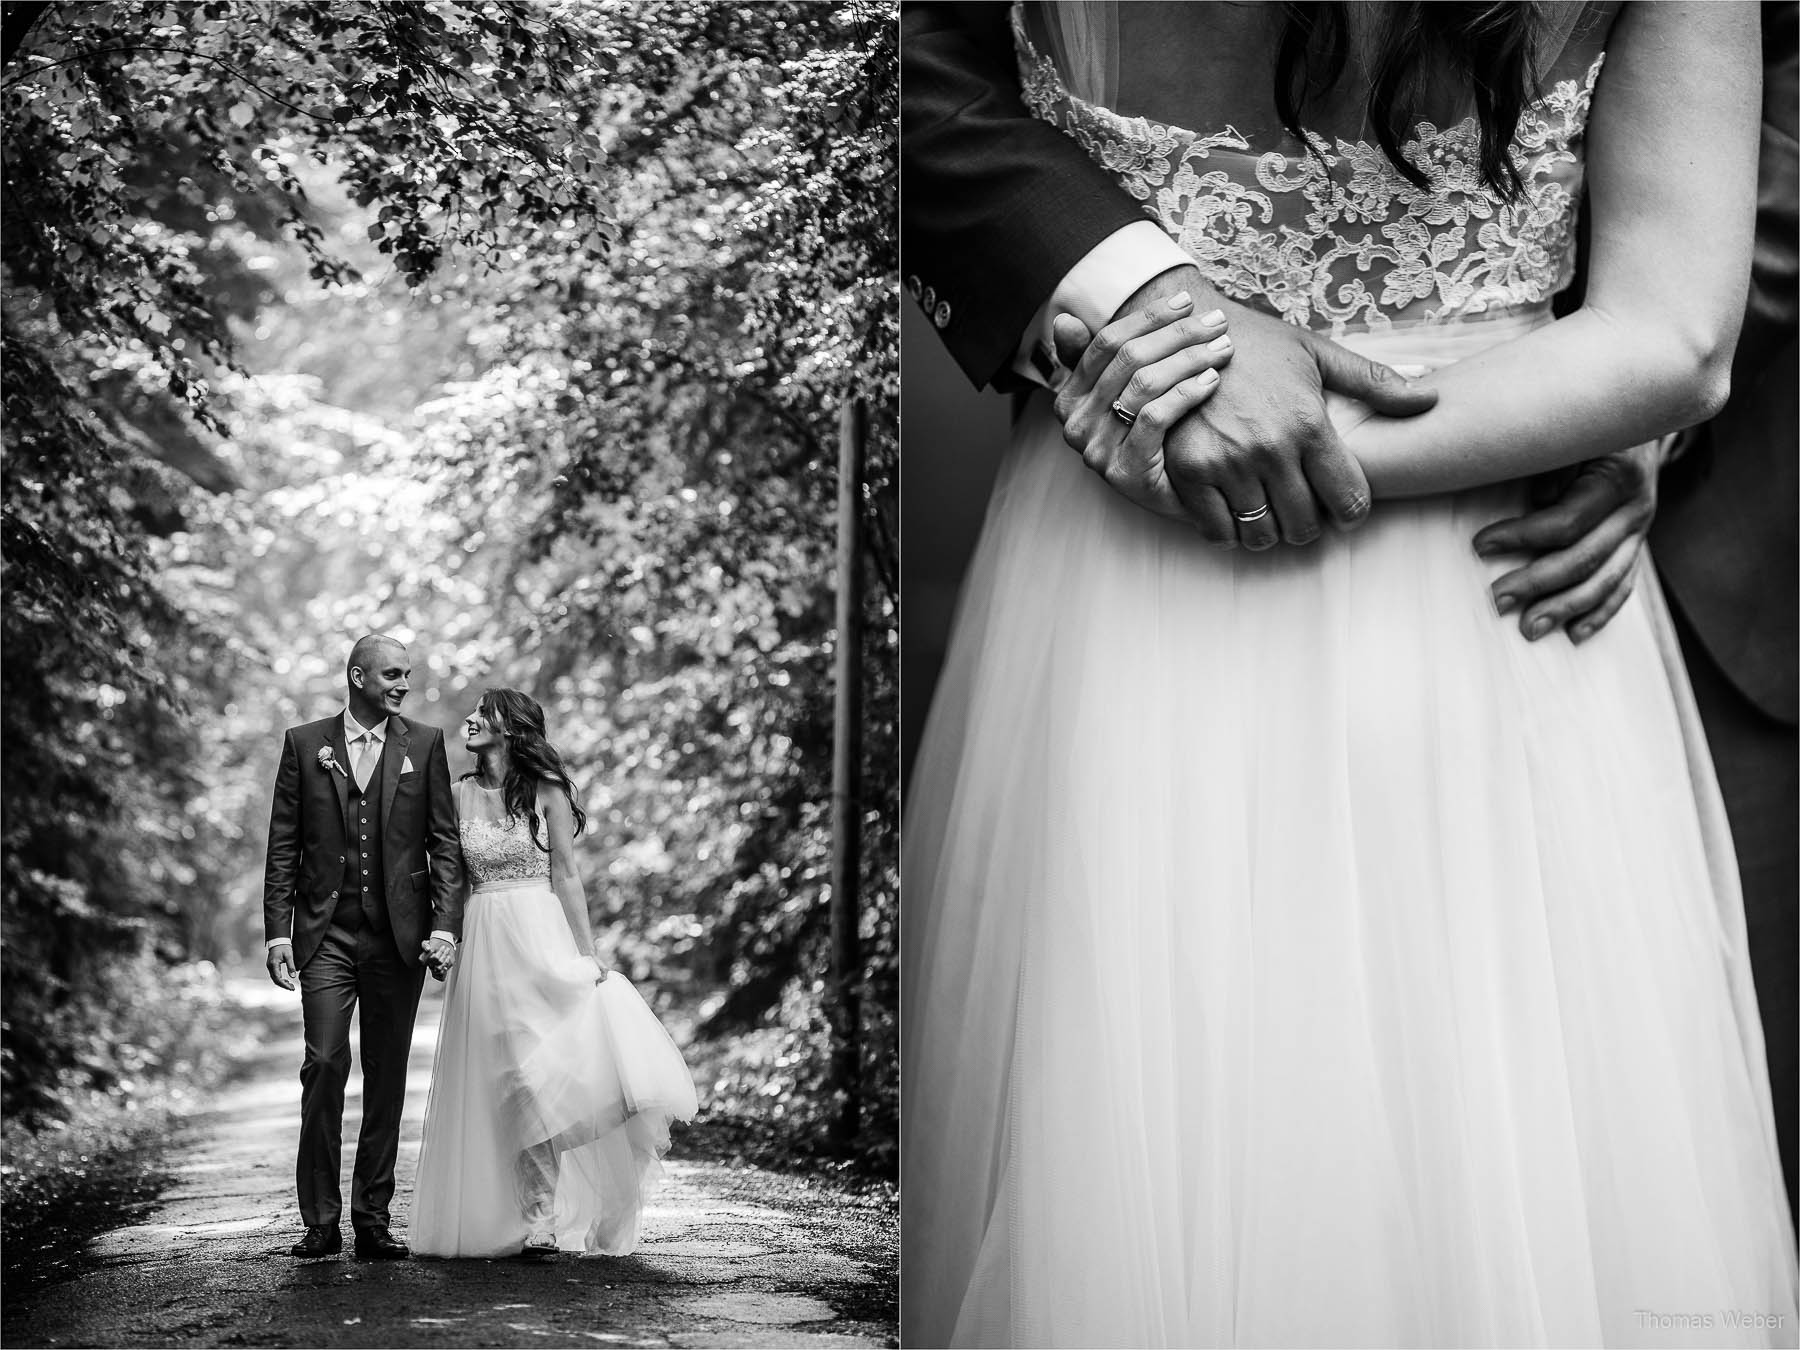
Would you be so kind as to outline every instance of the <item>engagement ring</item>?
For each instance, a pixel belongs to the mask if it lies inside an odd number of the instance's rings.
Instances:
[[[1128,410],[1118,401],[1114,401],[1111,405],[1112,412],[1129,427],[1134,423],[1138,415]]]

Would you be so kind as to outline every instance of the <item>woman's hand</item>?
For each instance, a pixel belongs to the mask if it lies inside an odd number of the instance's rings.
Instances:
[[[1071,373],[1056,394],[1054,408],[1067,442],[1082,454],[1084,462],[1130,501],[1158,515],[1188,519],[1189,513],[1169,481],[1162,443],[1169,429],[1219,387],[1220,368],[1231,360],[1231,343],[1222,310],[1194,316],[1192,296],[1185,291],[1150,309],[1116,320],[1091,338],[1085,326],[1071,316],[1059,315],[1053,325],[1059,349],[1068,356]]]
[[[1282,541],[1301,546],[1318,538],[1326,519],[1341,529],[1355,529],[1369,510],[1369,484],[1325,413],[1325,391],[1347,394],[1391,418],[1413,417],[1435,405],[1437,394],[1322,338],[1238,305],[1190,318],[1191,298],[1184,292],[1129,310],[1094,338],[1078,319],[1059,314],[1053,324],[1060,361],[1073,372],[1057,394],[1056,411],[1068,442],[1121,494],[1156,513],[1188,519],[1214,546],[1264,549]],[[1222,366],[1255,356],[1256,379],[1239,370],[1227,387]],[[1224,332],[1233,323],[1243,331],[1235,337]]]
[[[610,973],[610,969],[606,966],[597,951],[586,954],[596,969],[595,985],[602,984]]]

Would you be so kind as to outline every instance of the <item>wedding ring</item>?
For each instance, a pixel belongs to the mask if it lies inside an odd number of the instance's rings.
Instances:
[[[1251,512],[1231,512],[1238,522],[1248,524],[1261,520],[1269,514],[1270,507],[1266,502]]]
[[[1111,411],[1128,427],[1134,423],[1138,415],[1124,407],[1120,401],[1114,401],[1111,405]]]

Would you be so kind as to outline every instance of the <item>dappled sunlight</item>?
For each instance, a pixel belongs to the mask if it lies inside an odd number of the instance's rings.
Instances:
[[[670,1186],[648,1217],[727,1238],[725,1253],[505,1272],[525,1302],[391,1308],[379,1325],[354,1308],[309,1325],[329,1343],[481,1323],[525,1338],[619,1339],[537,1319],[542,1288],[711,1279],[732,1263],[776,1259],[715,1226],[689,1189],[725,1159],[833,1166],[886,1185],[896,1160],[897,697],[897,27],[892,3],[722,5],[690,0],[621,5],[144,5],[45,6],[9,29],[5,105],[5,605],[3,978],[8,1280],[55,1236],[62,1261],[134,1203],[96,1249],[115,1272],[195,1254],[266,1284],[247,1343],[269,1343],[341,1284],[458,1288],[454,1272],[288,1261],[303,1042],[300,997],[266,975],[265,857],[283,732],[341,709],[350,644],[378,631],[407,647],[406,718],[442,728],[452,776],[474,768],[459,723],[487,687],[517,687],[539,699],[589,815],[575,857],[602,956],[636,985],[702,1074],[702,1117],[675,1137]],[[864,540],[862,691],[860,1054],[832,1064],[829,937],[839,417],[850,402],[869,413],[863,480],[850,500]],[[444,991],[428,979],[408,1053],[395,1222],[405,1229]],[[158,1336],[206,1340],[233,1310],[187,1314],[185,1287],[143,1312]],[[150,1166],[180,1120],[207,1142],[164,1175]],[[359,1053],[344,1093],[345,1181],[364,1103]],[[720,1214],[773,1224],[775,1210],[724,1199]],[[303,904],[339,882],[305,875]],[[860,1103],[859,1131],[831,1135]]]

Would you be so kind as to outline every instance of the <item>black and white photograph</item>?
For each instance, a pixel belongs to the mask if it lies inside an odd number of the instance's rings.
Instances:
[[[898,14],[887,0],[737,4],[718,0],[19,2],[4,4],[4,312],[3,1105],[4,1341],[11,1346],[892,1346],[898,1344],[899,532]]]
[[[903,536],[902,1343],[909,1346],[1795,1346],[1796,113],[1795,5],[1776,3],[1095,3],[902,4]]]

